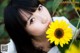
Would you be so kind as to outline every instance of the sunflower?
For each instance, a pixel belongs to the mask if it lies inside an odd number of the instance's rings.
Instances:
[[[53,43],[54,41],[55,45],[61,44],[60,45],[62,48],[63,46],[63,44],[68,44],[68,40],[69,42],[72,38],[72,29],[68,26],[70,25],[65,22],[67,21],[61,20],[54,20],[56,21],[52,22],[51,23],[49,26],[48,30],[46,32],[47,36],[45,37],[49,39],[47,40],[51,42],[49,43]]]

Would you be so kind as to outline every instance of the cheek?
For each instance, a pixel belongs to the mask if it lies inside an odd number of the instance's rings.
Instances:
[[[45,12],[45,14],[48,18],[52,18],[51,17],[48,10],[44,7],[43,11],[43,15]]]
[[[37,24],[35,24],[28,27],[28,32],[31,34],[36,36],[44,34],[47,28],[47,26],[39,23]]]

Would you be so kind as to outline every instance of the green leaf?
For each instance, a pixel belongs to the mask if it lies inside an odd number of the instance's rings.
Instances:
[[[1,39],[6,37],[10,38],[9,37],[8,33],[4,30],[4,31],[0,37]]]
[[[53,5],[52,3],[53,7],[52,5],[53,15],[55,13],[57,8],[58,8],[60,4],[63,0],[54,0]]]
[[[73,9],[72,5],[67,5],[66,7],[66,11],[69,12],[73,10]]]
[[[80,18],[75,18],[74,20],[73,18],[70,22],[76,27],[78,23],[79,19]],[[77,28],[80,28],[80,24],[79,22],[79,27]]]
[[[52,5],[54,0],[49,0],[48,2],[44,4],[51,14],[52,10]]]
[[[3,15],[4,9],[7,5],[8,4],[8,0],[4,0],[2,4],[0,4],[0,20],[2,20],[3,19]]]
[[[75,46],[80,47],[80,40],[74,40],[73,44],[75,44]]]
[[[0,23],[3,22],[3,17],[0,17]]]
[[[72,40],[70,40],[69,44],[64,44],[62,48],[59,44],[58,47],[61,53],[65,53],[65,50],[68,49]]]
[[[80,2],[80,0],[75,0],[78,2]]]
[[[58,8],[60,4],[63,0],[49,0],[45,5],[51,14],[53,13],[54,14],[55,13],[57,8]]]
[[[3,24],[1,25],[0,26],[0,38],[1,36],[4,32],[4,24]]]

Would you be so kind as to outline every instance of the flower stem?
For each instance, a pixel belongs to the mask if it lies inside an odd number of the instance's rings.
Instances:
[[[71,46],[75,39],[78,27],[79,27],[80,21],[80,16],[76,9],[75,8],[75,4],[71,3],[71,0],[69,0],[69,1],[74,9],[79,18],[76,28],[77,28],[75,31],[72,42],[71,43],[69,48],[69,50]]]

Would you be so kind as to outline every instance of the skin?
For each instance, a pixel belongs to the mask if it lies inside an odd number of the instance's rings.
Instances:
[[[45,32],[47,29],[49,25],[52,20],[51,21],[51,17],[47,9],[45,9],[47,8],[41,5],[38,6],[41,6],[37,8],[37,10],[36,11],[32,13],[32,15],[27,12],[23,10],[20,10],[20,12],[22,16],[23,19],[26,20],[27,23],[25,28],[27,32],[28,32],[34,36],[35,37],[41,36],[41,35],[45,34]],[[39,8],[41,9],[39,10],[38,8]]]
[[[47,28],[48,28],[51,21],[52,21],[51,18],[51,17],[47,9],[45,8],[47,7],[45,7],[40,4],[36,10],[36,11],[31,14],[30,14],[27,12],[21,9],[20,10],[20,14],[21,14],[23,19],[26,20],[27,24],[26,25],[25,30],[32,35],[33,35],[34,39],[33,37],[32,41],[34,45],[34,46],[38,48],[38,47],[44,51],[48,51],[50,48],[49,49],[50,45],[50,44],[47,40],[45,32],[46,32]]]
[[[34,38],[32,40],[33,45],[37,48],[39,48],[46,52],[48,52],[50,49],[50,44],[47,40],[46,35],[45,33],[48,28],[50,23],[52,22],[51,17],[47,9],[45,9],[47,8],[41,5],[40,4],[36,11],[31,14],[27,12],[24,10],[20,9],[20,14],[21,14],[23,19],[27,22],[25,29],[26,31],[32,35],[33,35]],[[79,31],[80,31],[80,30],[79,29]]]

